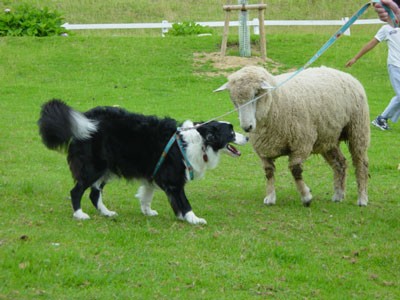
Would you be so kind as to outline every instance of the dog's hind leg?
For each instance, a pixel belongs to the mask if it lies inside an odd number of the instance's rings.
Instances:
[[[148,182],[144,181],[140,187],[136,195],[136,197],[140,200],[141,208],[142,213],[147,216],[154,216],[158,215],[158,211],[151,209],[151,203],[154,195],[154,191],[155,189],[154,185]]]
[[[100,214],[108,217],[112,217],[117,215],[118,214],[114,211],[110,211],[104,204],[102,200],[102,192],[104,187],[106,183],[101,179],[96,182],[96,183],[92,185],[91,189],[90,198],[93,204],[98,210]]]
[[[89,186],[84,186],[81,182],[77,182],[73,189],[71,190],[70,195],[71,193],[71,198],[73,209],[74,210],[73,217],[77,219],[82,220],[90,219],[89,215],[83,212],[81,208],[81,199],[85,191],[88,187]]]

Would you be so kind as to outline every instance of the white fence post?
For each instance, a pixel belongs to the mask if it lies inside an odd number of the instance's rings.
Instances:
[[[162,29],[162,37],[165,37],[165,34],[168,33],[168,27],[166,26],[169,22],[167,20],[163,20],[162,23],[164,26]]]
[[[258,18],[254,18],[252,21],[252,24],[250,25],[253,25],[253,32],[255,35],[259,35],[260,33],[259,23],[259,19]]]

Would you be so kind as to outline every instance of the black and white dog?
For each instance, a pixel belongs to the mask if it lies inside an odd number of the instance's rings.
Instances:
[[[151,216],[158,215],[151,207],[151,203],[155,189],[159,187],[165,192],[176,216],[192,224],[206,224],[206,220],[196,217],[184,192],[184,186],[192,174],[194,178],[201,178],[207,169],[217,167],[220,152],[226,152],[237,158],[240,154],[230,143],[242,145],[247,142],[247,137],[235,132],[232,125],[226,122],[213,121],[197,127],[190,121],[183,122],[182,129],[177,131],[178,126],[176,120],[169,118],[160,119],[154,116],[145,116],[114,107],[97,107],[84,113],[76,111],[60,100],[53,99],[43,105],[38,123],[43,143],[50,149],[67,151],[70,170],[76,183],[70,194],[74,211],[73,216],[78,219],[87,219],[91,218],[81,210],[81,199],[85,191],[90,188],[90,198],[94,206],[105,216],[113,216],[117,214],[107,209],[102,200],[102,191],[107,181],[114,175],[128,179],[140,179],[142,183],[137,194],[141,204],[141,210],[144,215]],[[181,144],[175,141],[163,157],[162,164],[158,163],[165,147],[175,132]],[[189,173],[188,165],[193,169]]]

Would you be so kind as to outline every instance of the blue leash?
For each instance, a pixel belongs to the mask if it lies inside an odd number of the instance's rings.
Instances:
[[[317,52],[305,65],[301,67],[285,80],[279,83],[275,88],[277,88],[281,86],[307,68],[314,62],[331,46],[336,42],[336,40],[340,38],[343,34],[373,3],[381,3],[381,0],[373,0],[365,4],[330,38]],[[388,13],[395,27],[399,27],[399,22],[391,9],[384,5],[383,6]]]
[[[177,132],[176,135],[176,140],[179,147],[179,149],[184,159],[184,161],[185,165],[189,172],[190,176],[190,180],[192,180],[194,179],[194,175],[193,168],[189,161],[180,136]]]
[[[154,178],[158,172],[166,157],[167,156],[169,151],[176,140],[179,149],[184,159],[184,163],[189,172],[190,177],[190,181],[194,179],[194,173],[193,168],[188,159],[181,139],[179,133],[180,129],[178,128],[176,132],[174,133],[165,147],[162,153],[158,162],[157,163],[152,175],[152,178]]]

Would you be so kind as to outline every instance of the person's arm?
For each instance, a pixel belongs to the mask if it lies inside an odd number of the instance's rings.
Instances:
[[[374,48],[379,42],[375,37],[362,47],[362,48],[352,59],[347,62],[345,66],[347,67],[351,67],[355,62],[365,54]]]
[[[392,25],[393,26],[392,22],[388,14],[382,5],[382,4],[385,5],[392,10],[398,20],[400,20],[400,7],[399,9],[400,1],[398,0],[394,0],[396,1],[390,0],[381,0],[381,3],[375,3],[374,6],[376,13],[377,13],[380,20],[388,23]]]

